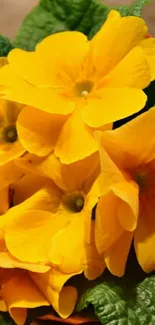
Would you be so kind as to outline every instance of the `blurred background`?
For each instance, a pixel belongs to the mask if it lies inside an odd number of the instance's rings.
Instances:
[[[12,39],[13,39],[16,33],[20,26],[23,19],[26,15],[38,2],[38,0],[0,0],[0,34],[3,34],[7,36]],[[149,30],[151,34],[155,36],[155,0],[150,0],[151,3],[145,7],[144,12],[144,16],[149,26]],[[133,2],[133,0],[106,0],[103,2],[108,3],[113,5],[116,4],[128,4]]]

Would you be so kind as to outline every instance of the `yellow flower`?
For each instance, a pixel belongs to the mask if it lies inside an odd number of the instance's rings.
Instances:
[[[31,277],[41,291],[53,307],[61,317],[66,318],[73,312],[77,298],[77,290],[73,287],[68,287],[64,286],[65,282],[73,276],[84,272],[88,279],[93,279],[101,275],[105,267],[104,259],[102,254],[98,254],[95,244],[94,233],[94,222],[91,218],[92,210],[98,200],[99,193],[98,182],[94,183],[99,172],[99,162],[98,155],[94,154],[84,160],[74,164],[66,165],[61,165],[57,159],[52,155],[47,158],[39,158],[28,153],[24,157],[17,159],[16,163],[25,169],[33,171],[33,173],[26,173],[19,181],[12,185],[12,201],[13,207],[8,210],[7,213],[1,216],[0,221],[1,238],[0,245],[0,267],[5,268],[18,268],[28,270]]]
[[[53,307],[61,317],[66,318],[73,312],[77,298],[77,290],[71,286],[64,286],[66,281],[76,274],[81,272],[71,273],[64,273],[58,268],[57,268],[50,263],[39,262],[41,263],[25,262],[12,255],[7,246],[7,230],[9,226],[9,220],[15,217],[15,221],[21,214],[21,221],[23,216],[28,215],[36,215],[35,220],[37,220],[37,216],[42,219],[42,226],[44,222],[43,219],[49,217],[49,211],[54,212],[57,205],[58,198],[55,196],[59,192],[53,182],[44,177],[41,177],[37,175],[27,174],[18,181],[18,182],[12,185],[12,198],[11,198],[13,206],[7,213],[1,216],[0,223],[0,270],[4,269],[6,274],[10,274],[11,270],[15,268],[15,272],[13,271],[16,276],[21,272],[20,274],[28,274],[36,285],[43,296],[46,297],[48,304],[53,306]],[[19,289],[20,295],[22,291],[22,303],[20,300],[21,296],[12,294],[14,289],[10,289],[10,283],[7,287],[7,292],[9,289],[9,296],[4,299],[11,315],[18,325],[24,324],[26,315],[26,309],[20,309],[21,308],[35,308],[35,296],[29,287],[24,277],[20,282],[22,287],[27,286],[26,296],[24,290]],[[33,246],[38,244],[35,240],[35,231],[31,238],[31,242],[32,246],[29,251],[33,250]],[[57,224],[55,228],[50,230],[49,234],[52,236],[52,232],[57,228],[60,229],[60,225]],[[5,307],[3,300],[0,304],[0,310]],[[22,273],[22,271],[17,272],[17,269],[30,271],[26,273]],[[19,310],[13,311],[16,306]],[[28,298],[32,295],[31,300]],[[8,303],[6,299],[10,299]],[[54,196],[56,189],[57,193]],[[24,245],[23,247],[23,254],[24,252]]]
[[[27,271],[15,269],[16,270],[10,270],[0,269],[0,311],[8,311],[13,319],[17,325],[22,325],[25,323],[27,316],[27,308],[34,308],[42,306],[50,306],[49,301],[45,298],[44,294],[40,291],[32,280],[31,275]]]
[[[18,204],[8,211],[1,220],[0,224],[5,230],[5,240],[8,251],[15,257],[23,262],[44,264],[45,265],[56,265],[62,273],[68,274],[84,272],[87,278],[91,279],[95,278],[101,274],[105,267],[103,256],[97,253],[96,247],[94,241],[94,222],[91,218],[92,211],[98,200],[99,193],[98,182],[94,182],[99,172],[99,164],[98,155],[94,154],[82,161],[68,165],[61,165],[57,159],[52,154],[47,158],[39,158],[29,154],[17,160],[18,165],[36,173],[35,177],[38,178],[37,174],[41,174],[42,176],[52,178],[57,185],[54,184],[52,180],[48,179],[36,193],[21,203],[19,198]],[[19,197],[22,196],[22,188],[20,191]],[[23,187],[24,183],[22,183],[21,188]]]
[[[12,102],[6,100],[0,99],[0,174],[1,188],[3,188],[15,181],[21,176],[21,170],[15,165],[14,160],[22,155],[25,151],[25,150],[19,140],[17,132],[16,125],[17,118],[23,106],[19,104]]]
[[[97,210],[95,235],[97,248],[100,253],[105,252],[105,261],[107,266],[112,273],[118,276],[124,275],[125,266],[132,240],[134,237],[134,245],[138,261],[145,272],[150,272],[155,269],[155,257],[154,253],[155,239],[155,220],[154,216],[155,206],[155,121],[155,108],[154,108],[114,131],[107,131],[97,135],[100,145],[100,153],[102,169],[100,182],[102,194],[98,204]]]
[[[45,38],[36,48],[35,52],[26,52],[16,48],[10,52],[8,58],[9,64],[1,69],[0,75],[3,97],[27,105],[20,115],[17,123],[19,138],[26,149],[31,153],[41,156],[48,155],[55,147],[55,155],[60,158],[62,163],[68,164],[84,158],[97,151],[97,145],[93,135],[93,131],[117,120],[133,114],[143,108],[146,101],[146,97],[142,89],[149,85],[150,81],[155,78],[154,50],[155,39],[145,39],[147,28],[144,21],[137,17],[121,17],[117,11],[111,11],[105,23],[101,29],[91,41],[87,40],[86,36],[79,32],[62,32]]]

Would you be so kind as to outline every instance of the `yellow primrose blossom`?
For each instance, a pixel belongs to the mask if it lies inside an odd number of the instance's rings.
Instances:
[[[97,151],[97,144],[93,135],[93,131],[117,120],[133,114],[145,106],[146,96],[142,90],[155,78],[155,39],[145,39],[147,32],[147,28],[144,21],[137,17],[121,17],[118,12],[112,10],[100,31],[99,31],[90,42],[85,35],[79,32],[73,31],[57,33],[46,38],[38,44],[34,52],[28,52],[18,49],[12,50],[8,56],[9,64],[0,70],[0,78],[1,92],[4,98],[27,105],[20,114],[17,125],[19,137],[24,147],[31,153],[41,156],[47,155],[55,149],[56,156],[60,158],[61,162],[67,164],[77,161],[86,157]]]
[[[29,273],[23,270],[13,269],[15,270],[10,270],[0,269],[0,311],[8,311],[13,319],[17,325],[22,325],[25,323],[27,316],[27,308],[34,308],[42,306],[49,306],[49,302],[37,287],[30,276]]]
[[[25,150],[19,140],[16,127],[16,123],[18,116],[22,109],[23,105],[5,100],[0,99],[0,174],[1,188],[5,187],[13,182],[21,176],[21,171],[17,167],[14,162],[14,160],[22,155],[25,151]]]
[[[155,108],[153,108],[135,119],[121,127],[113,131],[107,131],[104,133],[97,133],[97,137],[99,141],[102,173],[101,174],[101,197],[98,204],[96,219],[96,244],[99,252],[105,254],[105,261],[107,266],[112,273],[121,277],[124,273],[126,262],[132,241],[134,238],[134,246],[138,261],[145,272],[150,272],[155,270],[155,257],[154,253],[155,239],[155,220],[154,216],[155,206],[155,121]]]
[[[52,181],[34,174],[25,174],[19,181],[12,185],[12,195],[11,199],[13,207],[9,209],[7,213],[1,216],[0,223],[0,270],[5,270],[5,274],[11,274],[11,278],[13,272],[17,277],[18,273],[23,274],[28,274],[39,289],[39,290],[47,300],[48,304],[53,306],[53,307],[61,317],[66,318],[73,312],[77,298],[77,290],[71,286],[64,286],[65,282],[73,276],[82,272],[70,273],[72,272],[66,273],[62,272],[59,268],[53,267],[52,263],[38,262],[34,263],[30,261],[24,262],[13,255],[12,255],[7,246],[7,230],[9,226],[9,222],[15,215],[16,219],[20,216],[31,215],[36,220],[37,216],[42,219],[41,227],[49,215],[49,211],[55,213],[55,210],[58,204],[58,197],[57,199],[58,192],[57,188]],[[4,300],[11,315],[18,325],[22,325],[25,321],[26,309],[19,309],[22,308],[33,308],[37,306],[31,304],[32,300],[28,301],[27,295],[25,296],[22,290],[22,304],[19,296],[13,295],[13,288],[9,296]],[[59,224],[53,225],[49,232],[49,242],[52,237],[53,231],[62,227],[59,219]],[[35,234],[35,230],[31,238],[33,244],[29,252],[33,250],[33,246],[37,244]],[[15,299],[15,303],[18,308],[17,313],[13,313],[12,299]],[[27,270],[26,273],[22,273],[22,270]],[[4,303],[2,300],[2,306],[4,309]],[[17,314],[21,315],[19,320]],[[8,283],[7,290],[10,290]],[[9,303],[6,301],[10,297]],[[23,245],[23,254],[25,248]],[[29,294],[29,285],[27,291]],[[27,285],[27,280],[26,283],[21,285]],[[32,294],[31,289],[30,292]]]
[[[10,254],[22,262],[45,265],[54,265],[62,272],[69,275],[84,272],[87,278],[93,279],[102,274],[105,267],[104,260],[102,254],[98,254],[96,248],[94,241],[94,222],[91,218],[92,210],[97,203],[99,194],[98,183],[96,179],[99,172],[99,164],[98,155],[94,154],[82,161],[68,165],[61,165],[59,161],[52,155],[47,158],[39,158],[30,154],[28,154],[23,157],[18,159],[17,162],[20,166],[24,167],[36,173],[36,179],[39,173],[45,177],[52,178],[57,185],[54,184],[52,180],[48,179],[37,191],[27,199],[22,202],[19,200],[26,194],[22,194],[22,188],[24,184],[22,183],[18,201],[18,196],[15,190],[15,195],[16,205],[3,216],[0,221],[0,226],[3,230],[5,234],[5,243]]]

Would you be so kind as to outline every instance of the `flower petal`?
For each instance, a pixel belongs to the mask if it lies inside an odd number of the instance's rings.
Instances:
[[[89,280],[93,280],[102,275],[103,271],[105,270],[106,266],[104,259],[104,254],[100,254],[97,250],[95,240],[95,223],[92,219],[91,223],[90,232],[89,244],[88,242],[85,242],[85,254],[83,263],[84,267],[84,271],[85,277]]]
[[[62,272],[65,273],[75,273],[82,272],[83,270],[83,266],[82,264],[84,256],[84,220],[82,212],[76,214],[72,214],[70,218],[70,222],[67,227],[63,228],[55,235],[54,236],[51,241],[51,247],[49,255],[50,261],[53,265],[57,265]]]
[[[32,279],[30,278],[26,272],[18,271],[16,270],[14,273],[14,277],[11,272],[10,277],[8,272],[8,277],[7,279],[2,286],[2,296],[8,308],[10,314],[12,318],[13,318],[17,325],[22,325],[25,323],[27,315],[27,308],[34,308],[42,306],[47,306],[50,304],[49,303],[42,293],[41,293],[33,283]]]
[[[146,88],[150,83],[151,79],[150,69],[144,52],[141,48],[137,46],[130,51],[116,66],[109,74],[101,79],[98,86],[100,88],[109,87],[107,88],[126,87],[132,87],[142,89]]]
[[[128,182],[126,181],[111,185],[111,189],[116,196],[121,199],[121,200],[118,206],[117,213],[118,219],[123,229],[127,230],[128,231],[132,231],[136,229],[138,219],[139,211],[139,189],[137,184],[133,182]]]
[[[17,48],[10,51],[10,52],[8,56],[8,62],[14,72],[25,80],[32,84],[36,86],[51,86],[52,84],[50,77],[51,77],[49,73],[48,67],[43,66],[42,60],[40,58],[35,52],[28,52]]]
[[[52,152],[64,122],[67,119],[63,116],[52,115],[44,112],[35,108],[27,106],[23,109],[18,118],[17,123],[17,129],[19,138],[23,146],[26,150],[39,156],[45,156]]]
[[[20,179],[21,176],[23,176],[23,172],[15,163],[15,161],[11,161],[0,165],[0,180],[1,188],[4,188]],[[0,158],[0,163],[1,161],[1,156]]]
[[[150,68],[151,74],[151,80],[152,82],[155,78],[155,38],[150,37],[150,38],[143,40],[140,44],[140,45],[144,51],[146,58]]]
[[[60,114],[65,115],[69,114],[74,110],[75,104],[68,98],[64,96],[59,94],[52,88],[39,88],[33,86],[32,84],[28,83],[18,75],[11,69],[10,65],[5,65],[0,71],[0,87],[1,85],[0,92],[2,94],[4,99],[6,99],[23,104],[41,109],[43,111],[53,114]]]
[[[36,50],[39,57],[40,55],[40,59],[46,66],[52,79],[57,77],[55,84],[66,84],[68,79],[74,81],[78,76],[85,57],[88,51],[89,47],[89,42],[86,36],[80,32],[74,31],[65,31],[67,32],[62,32],[51,35],[38,44]],[[65,75],[65,78],[62,77]]]
[[[148,196],[146,195],[143,202],[141,199],[140,213],[138,225],[135,233],[134,240],[134,245],[138,261],[144,272],[150,272],[154,270],[155,268],[155,256],[154,252],[155,242],[155,224],[154,211],[155,207],[154,200],[154,196]]]
[[[142,90],[134,88],[106,88],[99,91],[93,93],[93,98],[89,97],[87,102],[82,111],[82,116],[84,121],[88,126],[96,128],[100,127],[104,125],[126,117],[131,115],[137,112],[145,106],[146,101],[147,97]]]
[[[77,289],[71,286],[64,286],[65,282],[73,276],[76,274],[65,274],[56,269],[53,268],[52,270],[44,274],[33,273],[29,273],[31,277],[36,284],[44,295],[48,300],[55,310],[62,318],[67,318],[70,316],[74,309],[77,299]]]
[[[128,16],[129,17],[121,17],[120,14],[113,10],[112,10],[103,26],[98,33],[97,33],[92,41],[94,44],[94,59],[96,67],[96,71],[100,77],[106,74],[115,67],[118,62],[122,60],[127,53],[133,48],[138,45],[140,41],[144,39],[147,33],[147,28],[145,24],[145,21],[140,18]]]
[[[61,132],[60,137],[59,137],[56,145],[55,152],[56,156],[60,158],[61,162],[65,164],[69,164],[74,162],[85,158],[97,151],[97,144],[95,139],[94,138],[93,133],[84,123],[79,112],[69,118],[67,122],[64,125]]]
[[[120,224],[117,215],[117,210],[120,202],[118,198],[114,195],[112,191],[109,191],[109,192],[100,198],[97,207],[96,215],[95,234],[96,245],[99,253],[101,254],[102,253],[115,243],[119,238],[123,232],[123,229]]]
[[[122,126],[122,127],[112,131],[107,131],[103,132],[100,138],[101,145],[103,146],[109,156],[119,168],[127,168],[131,169],[132,167],[143,163],[148,162],[155,158],[155,134],[154,130],[155,122],[155,108],[151,108],[148,112],[144,113],[135,119]]]
[[[134,233],[125,231],[120,237],[114,244],[114,245],[107,250],[104,255],[105,257],[105,262],[107,267],[112,274],[119,277],[123,276],[125,272],[125,269],[126,263],[131,245],[133,237],[133,234]]]
[[[34,263],[43,262],[45,263],[49,261],[48,254],[51,248],[52,238],[58,231],[66,227],[70,220],[70,214],[60,213],[60,212],[53,214],[47,211],[35,210],[30,210],[17,215],[13,218],[8,218],[7,223],[5,230],[5,240],[8,251],[15,257],[21,261],[25,262]]]

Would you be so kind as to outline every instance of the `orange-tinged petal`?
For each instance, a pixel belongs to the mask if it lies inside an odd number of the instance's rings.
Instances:
[[[61,132],[56,145],[55,152],[56,156],[60,158],[61,162],[65,164],[69,164],[74,162],[85,158],[97,151],[97,144],[95,139],[94,138],[92,130],[89,129],[84,123],[81,116],[80,112],[79,112],[72,115],[64,125]]]
[[[144,51],[146,58],[150,68],[151,76],[151,80],[154,80],[155,78],[155,38],[149,37],[151,38],[148,38],[144,40],[140,43],[140,45]]]
[[[95,223],[92,219],[91,223],[90,232],[90,236],[89,243],[86,243],[85,241],[85,254],[83,263],[84,267],[84,271],[85,277],[89,280],[93,280],[97,278],[102,275],[103,271],[105,270],[106,266],[104,259],[104,254],[100,254],[97,250],[95,240]]]
[[[114,195],[112,191],[109,191],[109,192],[100,198],[97,207],[96,216],[95,231],[95,235],[96,245],[99,253],[101,254],[116,242],[123,232],[123,229],[120,224],[118,218],[117,214],[117,210],[119,206],[120,200]]]
[[[33,280],[50,303],[58,314],[63,318],[67,318],[70,316],[74,309],[77,299],[77,289],[71,286],[64,286],[65,282],[75,275],[76,274],[65,274],[53,268],[48,272],[44,274],[32,273],[30,275]]]
[[[0,71],[0,83],[1,87],[0,92],[3,96],[3,98],[23,104],[41,109],[43,111],[53,114],[60,114],[65,115],[70,114],[74,110],[75,104],[68,98],[64,96],[59,94],[52,88],[38,88],[33,86],[32,84],[28,83],[18,75],[11,69],[10,65],[5,65]]]
[[[139,211],[139,189],[137,184],[133,182],[126,182],[125,181],[113,185],[112,184],[111,189],[116,196],[121,199],[121,200],[118,206],[117,213],[118,219],[122,227],[123,228],[128,231],[132,231],[136,229],[138,219]]]
[[[52,152],[58,137],[61,131],[61,129],[66,119],[66,117],[62,115],[54,115],[47,113],[35,108],[27,106],[23,109],[18,118],[17,123],[17,129],[19,138],[23,146],[26,150],[39,156],[45,156]]]
[[[4,188],[20,179],[21,176],[23,176],[23,172],[15,163],[15,161],[11,161],[0,165],[0,180],[1,188]],[[0,159],[1,161],[1,157]]]
[[[137,112],[145,106],[146,101],[147,97],[142,90],[134,88],[106,88],[101,90],[100,90],[93,93],[93,97],[89,97],[85,105],[82,110],[82,116],[84,121],[88,126],[92,127],[97,128],[109,123],[113,122],[131,115]]]
[[[52,237],[61,229],[66,227],[70,221],[69,213],[60,213],[60,212],[53,214],[47,211],[35,210],[31,210],[21,213],[21,214],[7,220],[7,224],[5,230],[5,240],[8,251],[15,257],[21,261],[25,262],[34,263],[44,262],[45,263],[49,262],[48,252],[50,252],[52,243]]]
[[[142,89],[146,88],[150,83],[151,79],[150,68],[148,63],[144,52],[141,48],[137,46],[130,51],[116,66],[109,74],[101,79],[98,86],[100,88],[108,87],[110,88],[115,87],[113,88],[120,87],[130,87]]]
[[[3,234],[1,239],[0,237],[0,267],[4,269],[11,269],[16,268],[29,270],[29,271],[42,273],[47,272],[50,268],[50,266],[45,265],[37,263],[37,264],[24,263],[14,257],[9,253],[5,244],[4,238],[4,234]]]
[[[57,233],[55,234],[51,240],[51,249],[49,255],[50,261],[53,265],[57,265],[62,272],[65,273],[75,273],[82,272],[83,270],[83,264],[82,266],[84,255],[84,217],[82,212],[76,214],[72,214],[70,218],[70,222],[67,227],[63,228]]]
[[[10,188],[6,187],[2,189],[0,189],[0,215],[1,215],[7,212],[10,206],[9,197],[9,189]]]
[[[50,154],[48,157],[42,158],[44,157],[39,157],[35,155],[27,153],[25,156],[20,158],[16,160],[16,164],[20,167],[32,173],[38,174],[45,177],[52,179],[59,188],[65,191],[67,191],[67,189],[66,185],[63,180],[62,174],[62,166],[63,166],[60,162],[58,158],[56,158],[54,154]]]
[[[94,43],[94,58],[96,70],[99,78],[104,75],[115,67],[118,62],[123,59],[126,54],[133,48],[138,45],[140,41],[144,39],[147,33],[147,28],[144,21],[140,18],[136,17],[121,17],[117,12],[112,10],[108,16],[108,17],[102,28],[100,29],[99,33],[95,35],[94,39],[92,39],[92,43]]]
[[[7,307],[4,301],[1,297],[1,292],[0,294],[0,311],[5,312],[7,312]]]
[[[155,223],[154,212],[155,206],[154,201],[154,197],[150,196],[146,194],[146,198],[143,198],[143,203],[141,200],[140,210],[140,214],[137,228],[135,232],[134,241],[134,245],[138,261],[142,268],[145,272],[150,272],[154,270],[155,268],[155,256],[154,252],[155,242]]]
[[[49,302],[34,284],[32,280],[26,272],[18,271],[16,270],[15,274],[9,278],[9,275],[7,280],[2,286],[2,296],[8,308],[9,312],[11,316],[18,325],[22,325],[25,323],[27,315],[27,308],[34,308],[42,306],[48,306]]]
[[[122,127],[112,131],[107,131],[103,132],[100,138],[100,142],[108,154],[115,163],[120,168],[131,168],[134,166],[151,161],[155,156],[155,134],[154,130],[155,120],[155,108],[151,108],[148,112],[144,113],[137,118],[133,120],[122,126]]]
[[[104,255],[105,257],[105,262],[107,267],[112,274],[119,277],[123,276],[125,272],[125,269],[126,263],[131,245],[133,237],[133,234],[134,233],[125,231],[116,242],[116,243],[106,251]]]
[[[17,158],[24,154],[25,150],[23,146],[21,144],[19,140],[15,141],[17,142],[11,143],[6,145],[6,149],[4,145],[4,149],[0,151],[0,167],[9,162],[12,160]]]
[[[62,32],[51,35],[43,40],[42,42],[38,44],[36,50],[38,55],[48,69],[50,75],[51,75],[52,82],[55,77],[55,84],[53,85],[60,84],[68,84],[73,81],[78,77],[83,61],[89,49],[89,42],[86,36],[80,32],[74,31],[69,31],[71,32],[65,31],[67,32]]]
[[[20,204],[29,198],[39,190],[43,187],[43,189],[49,182],[49,186],[51,184],[50,180],[47,179],[47,178],[40,176],[36,174],[30,173],[31,174],[27,174],[20,178],[17,182],[12,185],[13,193],[12,202],[13,200],[13,205],[16,206]],[[30,185],[31,183],[31,187]]]
[[[95,132],[97,141],[98,140],[99,145],[99,149],[101,168],[101,173],[99,178],[100,190],[101,194],[105,195],[104,194],[110,189],[113,184],[118,183],[124,181],[124,177],[123,173],[112,160],[108,155],[102,146],[102,139],[103,133],[99,132]]]

